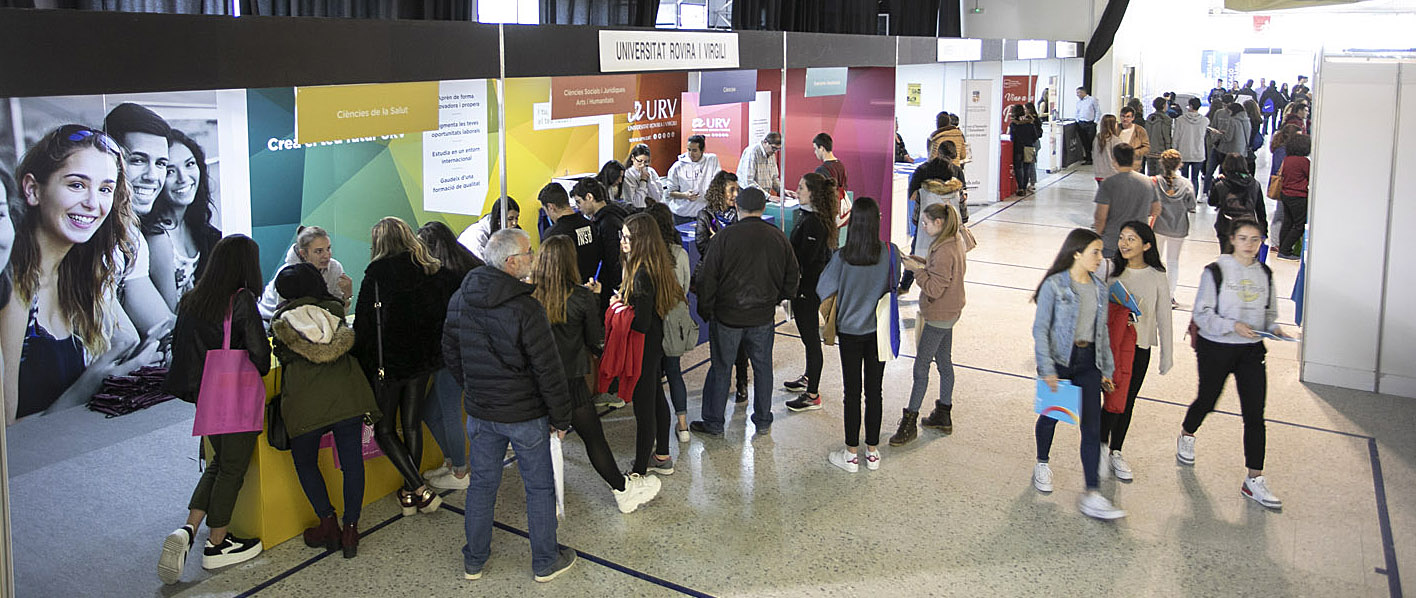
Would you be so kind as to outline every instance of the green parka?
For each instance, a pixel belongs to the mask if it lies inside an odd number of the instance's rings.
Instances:
[[[275,312],[271,322],[275,353],[281,364],[283,384],[281,409],[289,435],[293,438],[353,417],[367,415],[371,424],[381,418],[370,384],[359,363],[349,352],[354,343],[355,332],[343,323],[344,307],[339,301],[303,298],[290,301]],[[331,313],[341,320],[329,343],[318,343],[309,341],[281,317],[291,310],[312,304]]]

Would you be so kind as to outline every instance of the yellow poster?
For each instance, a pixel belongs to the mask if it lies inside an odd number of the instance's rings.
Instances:
[[[907,106],[913,107],[917,107],[921,106],[921,83],[907,83],[907,89],[906,100]]]
[[[435,130],[439,128],[438,81],[422,82],[306,87],[295,87],[296,142],[301,144],[389,136]]]

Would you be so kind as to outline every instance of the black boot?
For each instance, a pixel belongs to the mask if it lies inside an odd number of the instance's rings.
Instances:
[[[946,434],[951,434],[953,429],[951,417],[951,411],[952,405],[944,405],[942,406],[936,406],[929,416],[920,422],[923,427],[932,429],[936,429]]]
[[[890,446],[901,446],[907,444],[915,439],[918,434],[916,425],[919,413],[905,409],[902,415],[897,432],[888,441]]]

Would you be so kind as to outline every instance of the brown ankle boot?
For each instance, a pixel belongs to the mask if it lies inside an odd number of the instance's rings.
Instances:
[[[340,546],[341,534],[339,523],[334,516],[321,518],[318,524],[303,531],[303,535],[306,545],[313,548],[323,548],[330,551],[338,550]]]
[[[345,525],[342,529],[341,540],[344,558],[354,558],[357,554],[360,533],[357,527],[357,523],[351,523]]]

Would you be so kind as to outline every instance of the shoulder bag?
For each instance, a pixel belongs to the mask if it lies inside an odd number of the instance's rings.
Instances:
[[[1276,175],[1270,176],[1270,181],[1268,185],[1266,194],[1269,199],[1279,200],[1281,196],[1282,180],[1283,169],[1281,165]]]
[[[887,292],[879,298],[876,308],[877,358],[884,363],[893,360],[899,356],[900,340],[898,292],[899,276],[896,269],[897,257],[893,244],[888,244],[887,258],[889,262],[889,279]]]
[[[277,392],[266,405],[265,415],[266,431],[266,438],[269,445],[276,450],[285,451],[290,450],[290,438],[283,417],[282,409],[283,401],[283,363],[277,376]]]
[[[264,427],[263,423],[266,394],[264,381],[245,349],[231,349],[232,310],[236,294],[232,294],[223,324],[223,344],[221,349],[211,349],[206,352],[193,429],[193,436],[205,436],[247,432],[260,432]]]

